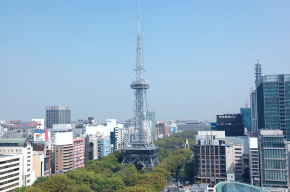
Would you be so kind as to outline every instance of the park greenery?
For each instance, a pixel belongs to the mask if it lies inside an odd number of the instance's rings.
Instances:
[[[163,139],[156,140],[155,145],[160,147],[160,154],[159,156],[160,162],[154,169],[144,168],[138,172],[134,164],[122,164],[122,156],[120,151],[108,155],[101,160],[91,160],[86,162],[86,168],[78,168],[60,175],[56,175],[49,177],[39,177],[31,187],[22,187],[15,190],[17,192],[72,192],[111,192],[115,191],[120,192],[159,192],[166,187],[168,177],[169,178],[176,173],[187,161],[193,153],[191,150],[194,144],[194,139],[195,131],[184,131]],[[187,137],[189,141],[190,149],[185,149],[184,145]]]

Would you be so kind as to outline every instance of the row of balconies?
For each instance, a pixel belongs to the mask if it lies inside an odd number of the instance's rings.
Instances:
[[[15,164],[5,165],[0,167],[0,170],[7,169],[7,168],[19,166],[19,163],[13,163]]]

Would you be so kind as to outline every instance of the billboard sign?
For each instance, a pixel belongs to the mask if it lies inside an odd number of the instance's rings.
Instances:
[[[21,122],[20,124],[20,128],[37,128],[37,123],[35,122]]]
[[[47,129],[43,130],[44,129],[38,129],[34,130],[34,141],[48,141],[48,131]]]

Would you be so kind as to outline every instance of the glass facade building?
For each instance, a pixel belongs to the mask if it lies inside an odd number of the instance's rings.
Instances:
[[[156,125],[155,116],[155,112],[148,112],[148,121],[150,121],[151,127],[150,126],[151,130],[151,134],[152,142],[154,142],[155,138],[156,140],[155,135],[155,123]]]
[[[103,157],[108,156],[106,155],[110,154],[111,150],[111,144],[110,137],[107,137],[105,138],[100,141],[100,146],[101,144],[100,149],[100,156]]]
[[[264,128],[271,129],[281,129],[283,132],[285,138],[290,142],[290,75],[268,75],[260,78],[257,89],[257,98],[258,120],[258,128],[260,129]]]
[[[264,130],[259,130],[259,134],[258,138],[259,142],[260,166],[260,177],[261,187],[270,187],[279,188],[277,187],[287,188],[289,187],[288,168],[288,157],[287,152],[288,152],[286,139],[285,141],[282,130],[276,130],[262,129]]]
[[[249,108],[240,108],[240,112],[242,115],[244,127],[247,128],[248,132],[252,132],[252,128],[251,115],[251,109]]]
[[[51,129],[53,128],[53,124],[70,124],[71,122],[71,110],[70,106],[47,106],[46,109],[46,127],[47,129]]]

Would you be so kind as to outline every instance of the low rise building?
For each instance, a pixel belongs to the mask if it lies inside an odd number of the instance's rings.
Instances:
[[[37,177],[42,176],[46,177],[50,175],[51,174],[50,170],[51,154],[51,150],[50,150],[48,145],[44,144],[42,144],[36,143],[38,144],[34,144],[33,148],[34,156],[35,157],[33,157],[35,161],[34,160],[33,168],[35,171],[35,179],[37,179]],[[35,162],[36,161],[38,162]]]
[[[244,173],[244,164],[243,155],[244,149],[243,151],[243,146],[240,144],[227,143],[226,146],[226,159],[227,173],[234,173],[235,179],[235,181],[240,180],[242,180],[242,176]]]
[[[110,137],[108,136],[103,137],[100,141],[99,139],[100,149],[100,157],[104,157],[111,153],[111,146]]]
[[[226,154],[225,135],[225,131],[198,131],[198,135],[196,135],[196,143],[194,147],[195,153],[194,159],[195,163],[195,167],[194,174],[195,181],[201,182],[203,184],[207,184],[211,187],[214,187],[218,182],[226,181],[227,177],[226,166]]]

